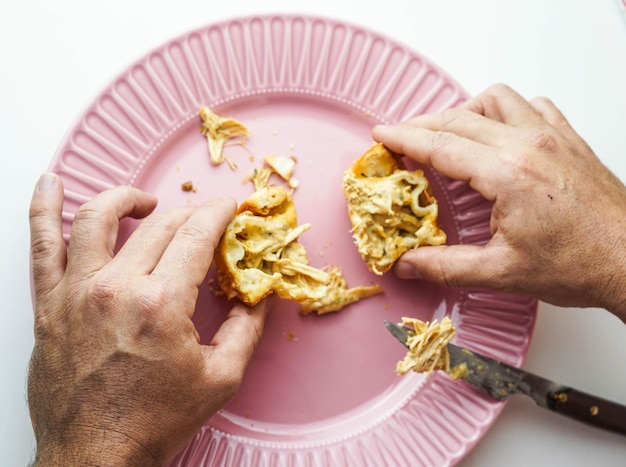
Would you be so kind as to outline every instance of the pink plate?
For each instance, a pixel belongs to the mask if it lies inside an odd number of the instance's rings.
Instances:
[[[487,430],[503,407],[469,387],[442,374],[397,376],[394,370],[405,349],[388,334],[382,320],[398,321],[403,314],[428,320],[450,315],[459,330],[455,342],[515,365],[522,365],[531,337],[536,309],[535,300],[480,290],[446,290],[425,282],[403,281],[390,274],[380,279],[368,271],[353,245],[341,183],[342,172],[371,145],[370,127],[379,122],[398,122],[420,113],[438,111],[461,103],[468,96],[459,85],[428,59],[390,39],[357,26],[321,18],[278,15],[240,18],[198,29],[169,42],[140,59],[115,79],[91,104],[65,138],[50,167],[62,176],[65,184],[64,231],[68,235],[75,209],[100,191],[121,184],[131,184],[159,195],[159,210],[229,194],[241,201],[254,191],[251,183],[243,181],[267,154],[297,156],[295,176],[301,184],[294,194],[300,223],[311,222],[312,228],[301,237],[314,266],[339,265],[351,285],[381,283],[386,293],[360,302],[334,315],[301,317],[293,303],[281,301],[268,319],[266,331],[237,396],[198,433],[171,465],[304,466],[389,466],[452,465],[462,458]],[[490,205],[464,183],[452,181],[426,168],[440,203],[441,221],[451,243],[485,243],[489,238]],[[245,123],[252,132],[246,148],[232,145],[226,152],[239,168],[210,165],[206,139],[200,134],[198,108],[205,105]],[[231,304],[213,293],[213,269],[202,289],[194,320],[204,342],[209,341]],[[197,192],[182,192],[181,183],[192,180]],[[134,224],[123,224],[122,238],[129,236]]]

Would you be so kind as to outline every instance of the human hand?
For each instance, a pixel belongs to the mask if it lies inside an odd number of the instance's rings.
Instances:
[[[626,242],[626,188],[600,161],[552,103],[543,97],[527,101],[507,86],[496,85],[457,108],[433,115],[422,115],[393,127],[378,126],[373,129],[373,137],[394,152],[406,155],[452,178],[464,181],[493,203],[491,222],[492,237],[485,246],[457,245],[421,247],[404,255],[396,266],[397,275],[404,278],[424,278],[444,285],[458,287],[484,287],[531,295],[545,301],[564,306],[602,306],[626,320],[626,260],[623,253]]]
[[[114,254],[120,218],[145,218],[156,206],[156,197],[133,188],[119,187],[100,194],[76,211],[67,251],[62,235],[61,222],[63,192],[61,178],[47,173],[40,180],[30,206],[32,266],[35,295],[35,342],[29,374],[28,397],[32,422],[37,442],[37,464],[48,465],[159,465],[176,454],[207,420],[233,396],[261,335],[266,311],[262,304],[254,309],[235,305],[209,345],[201,345],[192,320],[199,288],[211,263],[216,244],[235,211],[235,201],[223,199],[152,215],[145,219],[118,252]]]

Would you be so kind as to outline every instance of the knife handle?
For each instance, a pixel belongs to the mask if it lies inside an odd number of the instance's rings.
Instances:
[[[567,387],[564,387],[555,391],[548,395],[548,407],[552,410],[556,412],[582,422],[618,433],[626,435],[626,406],[613,402]]]

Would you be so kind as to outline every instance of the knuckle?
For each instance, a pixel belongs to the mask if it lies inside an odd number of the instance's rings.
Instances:
[[[544,107],[549,107],[556,108],[552,100],[544,96],[539,96],[532,98],[529,102],[534,105],[538,105]]]
[[[115,224],[118,220],[114,212],[94,200],[90,200],[79,207],[74,216],[73,222],[83,225],[92,225],[96,224],[107,226]]]
[[[458,279],[450,272],[451,270],[441,257],[437,262],[436,269],[436,273],[438,278],[438,282],[442,285],[448,288],[453,288],[459,285]]]
[[[528,140],[530,145],[536,150],[542,152],[551,154],[557,152],[558,148],[558,142],[554,135],[546,128],[542,128],[540,129],[532,130],[528,135]]]
[[[498,96],[502,96],[514,93],[513,89],[508,85],[501,82],[497,82],[488,87],[485,93],[489,95]]]
[[[103,273],[96,276],[87,287],[86,291],[88,301],[99,310],[105,310],[111,308],[117,300],[124,283],[113,275]]]
[[[37,341],[54,338],[54,336],[58,335],[59,327],[59,321],[57,313],[54,313],[50,311],[46,312],[40,309],[35,316],[33,324],[34,335]]]
[[[46,218],[50,213],[50,209],[46,204],[40,203],[32,202],[29,208],[29,218],[31,222],[38,219],[42,218]]]
[[[171,216],[164,213],[159,213],[148,217],[144,220],[142,222],[145,226],[156,229],[164,231],[168,233],[172,233],[176,231],[179,225],[176,219]]]
[[[74,220],[87,220],[100,219],[106,213],[95,201],[89,201],[79,207],[76,212],[74,216]]]
[[[441,120],[442,128],[451,128],[464,127],[471,121],[475,118],[476,114],[473,112],[468,111],[464,109],[450,108],[443,111],[438,115]]]
[[[208,241],[211,236],[207,229],[197,223],[191,223],[189,222],[182,225],[177,231],[176,235],[184,242],[193,244],[198,243],[203,243]]]
[[[148,311],[161,310],[166,303],[169,295],[167,285],[163,280],[153,281],[153,282],[150,286],[142,288],[138,295],[138,302],[141,309]]]
[[[34,261],[38,261],[40,258],[49,256],[58,253],[60,246],[59,242],[51,232],[40,232],[31,236],[31,254]]]
[[[455,138],[453,134],[445,131],[434,131],[430,139],[430,153],[436,155],[446,151],[444,150],[451,145]]]

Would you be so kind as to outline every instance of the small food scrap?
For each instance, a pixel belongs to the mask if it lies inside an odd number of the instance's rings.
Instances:
[[[218,165],[225,161],[234,169],[236,169],[236,165],[226,158],[223,152],[226,143],[234,139],[239,139],[238,143],[243,145],[244,141],[241,139],[246,137],[249,133],[247,127],[240,122],[232,118],[226,118],[218,116],[207,107],[200,107],[199,112],[202,122],[201,131],[207,138],[211,163]]]
[[[284,180],[285,180],[290,188],[295,189],[299,184],[297,180],[292,177],[296,161],[295,157],[277,156],[265,156],[263,165],[259,168],[255,168],[252,174],[246,180],[252,182],[257,190],[270,185],[269,179],[274,172]]]
[[[287,337],[287,340],[291,342],[292,341],[297,341],[298,339],[297,334],[296,336],[295,332],[292,331],[288,333],[286,337]]]
[[[297,159],[293,156],[288,157],[284,156],[265,156],[264,159],[265,163],[276,173],[287,182],[290,187],[294,189],[299,186],[299,182],[292,176]]]
[[[187,192],[197,192],[197,188],[194,186],[192,181],[185,181],[181,186],[182,191]]]
[[[443,370],[450,373],[450,364],[447,346],[455,334],[455,329],[450,318],[446,316],[439,323],[436,319],[431,323],[422,321],[415,318],[403,317],[400,325],[411,328],[412,332],[406,343],[409,349],[403,360],[397,363],[396,370],[398,374],[405,374],[411,371],[422,373],[437,370]],[[460,375],[463,369],[458,369]]]
[[[381,275],[392,268],[397,259],[405,252],[423,245],[440,245],[446,242],[446,233],[438,226],[438,205],[430,190],[429,183],[421,170],[407,171],[401,160],[390,152],[382,144],[376,143],[345,171],[343,177],[343,190],[348,206],[348,213],[352,227],[352,233],[357,249],[370,270],[376,274]]]
[[[469,376],[469,371],[465,362],[462,363],[457,365],[451,368],[448,373],[454,379],[464,379]]]
[[[308,314],[319,309],[323,312],[336,311],[359,299],[383,291],[378,286],[350,289],[346,289],[345,282],[338,269],[324,270],[311,266],[304,246],[298,242],[300,235],[310,228],[310,224],[297,225],[295,205],[290,195],[284,188],[266,186],[255,192],[240,205],[236,215],[227,227],[216,250],[215,259],[220,287],[229,299],[237,297],[249,306],[254,306],[262,299],[272,293],[297,302],[301,305],[301,314]],[[331,296],[332,303],[326,303]]]
[[[253,185],[257,191],[264,187],[269,186],[269,179],[272,173],[272,170],[264,166],[259,168],[255,168],[252,174],[248,177],[247,181],[252,181]]]
[[[282,178],[287,181],[291,178],[295,167],[295,161],[292,157],[278,156],[265,156],[264,160],[267,165]]]

